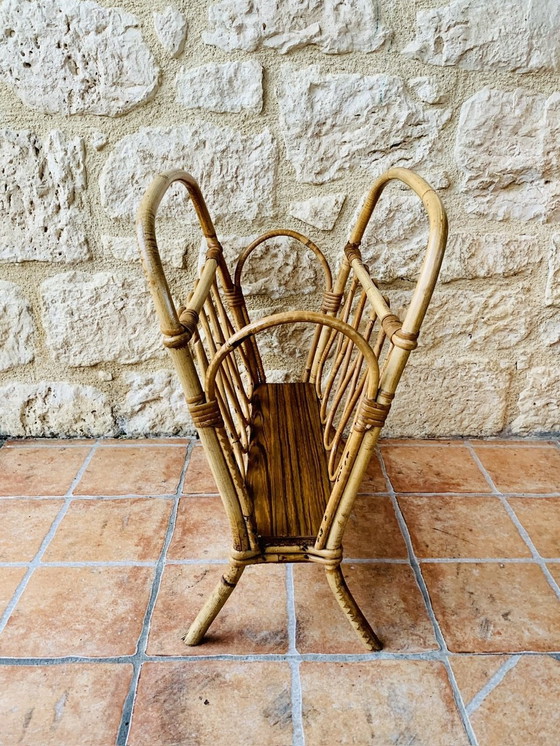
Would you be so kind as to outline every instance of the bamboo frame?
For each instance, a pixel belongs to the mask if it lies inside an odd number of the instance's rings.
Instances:
[[[232,279],[197,181],[183,170],[158,175],[147,191],[138,210],[137,233],[142,263],[160,323],[164,345],[168,348],[221,495],[231,529],[232,546],[228,568],[184,637],[187,645],[199,644],[248,564],[275,562],[314,562],[324,565],[329,586],[347,617],[368,649],[381,650],[381,643],[348,590],[341,568],[343,535],[358,489],[375,447],[409,355],[414,348],[438,275],[447,239],[447,218],[439,197],[420,176],[406,169],[394,168],[375,180],[345,247],[342,264],[334,283],[328,261],[314,242],[294,230],[274,230],[263,234],[240,253]],[[401,181],[416,193],[424,204],[430,227],[426,253],[410,304],[402,322],[393,312],[362,262],[359,246],[374,209],[386,185],[393,180]],[[324,273],[324,297],[320,311],[291,310],[250,322],[242,287],[242,272],[253,251],[275,236],[289,236],[313,252]],[[176,309],[164,274],[156,238],[156,212],[165,193],[174,182],[181,182],[188,191],[208,246],[206,259],[186,306]],[[258,345],[259,334],[276,326],[304,323],[315,326],[301,384],[268,384]],[[271,472],[281,453],[288,453],[302,470],[300,486],[284,483],[285,492],[272,500],[276,482],[282,482],[285,470]],[[280,512],[288,534],[264,535],[262,499],[272,501],[267,509]],[[285,432],[276,432],[273,416],[258,409],[259,394],[283,419]],[[298,414],[297,406],[310,406],[316,414],[308,422]],[[388,345],[381,371],[378,364],[387,339]],[[263,477],[270,487],[256,489]],[[268,463],[261,462],[265,441]],[[307,440],[307,448],[298,448],[300,438]],[[294,526],[304,526],[298,535]]]

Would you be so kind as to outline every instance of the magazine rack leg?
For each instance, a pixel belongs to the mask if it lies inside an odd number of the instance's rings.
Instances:
[[[224,605],[235,588],[244,570],[245,565],[237,565],[231,564],[226,571],[221,577],[219,582],[191,625],[187,633],[183,639],[186,644],[190,646],[194,646],[199,644],[210,626]]]
[[[329,585],[340,606],[347,616],[352,626],[356,631],[366,647],[370,650],[374,651],[378,651],[382,649],[382,644],[376,635],[354,599],[347,585],[340,565],[326,569],[326,574]]]

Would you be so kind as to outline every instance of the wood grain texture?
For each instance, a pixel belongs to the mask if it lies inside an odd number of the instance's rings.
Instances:
[[[257,532],[265,540],[280,537],[315,537],[320,526],[331,489],[328,475],[326,454],[322,446],[322,434],[319,403],[313,384],[301,383],[263,384],[257,387],[253,395],[253,414],[247,472],[247,488],[253,500]]]

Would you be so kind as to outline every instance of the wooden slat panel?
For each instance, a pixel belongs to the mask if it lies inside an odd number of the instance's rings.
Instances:
[[[287,383],[283,384],[261,384],[255,390],[252,398],[253,408],[250,449],[248,455],[247,486],[254,503],[254,513],[259,535],[264,538],[281,537],[314,537],[319,529],[331,488],[328,478],[327,461],[323,446],[319,404],[313,383]]]

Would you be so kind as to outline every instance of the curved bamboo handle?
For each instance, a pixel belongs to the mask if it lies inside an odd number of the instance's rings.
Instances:
[[[209,248],[221,256],[221,247],[217,239],[214,227],[198,184],[190,174],[179,169],[160,174],[153,181],[145,193],[138,210],[136,221],[138,243],[143,267],[160,321],[161,331],[165,336],[175,336],[183,331],[164,273],[156,238],[155,219],[158,208],[166,192],[174,182],[181,182],[189,193],[201,227]]]
[[[377,179],[369,193],[350,237],[350,244],[359,246],[374,209],[383,191],[389,182],[395,180],[401,181],[416,193],[422,201],[428,215],[430,230],[426,252],[414,292],[402,326],[402,332],[414,334],[418,333],[428,307],[440,269],[446,246],[448,226],[446,212],[438,195],[427,182],[411,170],[404,168],[392,168]]]
[[[205,387],[208,400],[213,400],[215,396],[215,380],[217,372],[223,360],[247,338],[265,329],[289,323],[310,323],[329,327],[347,336],[356,346],[362,354],[370,374],[367,383],[367,394],[368,398],[374,398],[377,392],[379,379],[379,370],[377,358],[369,344],[360,333],[349,324],[336,317],[313,311],[289,311],[268,316],[248,324],[229,338],[216,352],[206,372],[206,378]]]

